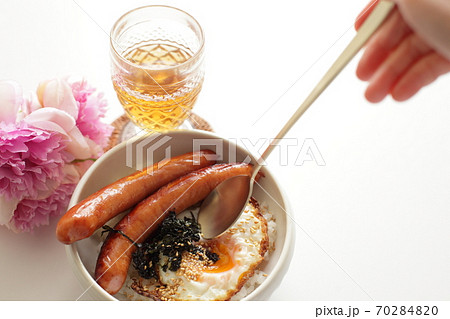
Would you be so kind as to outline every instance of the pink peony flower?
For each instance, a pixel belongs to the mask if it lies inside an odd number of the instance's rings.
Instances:
[[[24,199],[19,203],[9,224],[9,227],[16,232],[31,232],[35,227],[49,224],[49,218],[53,216],[59,216],[66,211],[71,196],[77,184],[61,184],[51,195],[44,199],[37,200],[29,199]]]
[[[71,153],[75,158],[80,160],[96,158],[103,154],[103,150],[107,145],[113,129],[111,125],[104,123],[99,120],[105,116],[107,104],[102,93],[95,95],[95,89],[88,85],[86,81],[81,81],[70,83],[65,79],[58,79],[43,82],[38,86],[37,95],[39,101],[43,107],[41,108],[36,107],[36,102],[27,99],[26,108],[32,110],[23,120],[32,126],[45,130],[58,132],[68,137],[67,151]]]
[[[71,159],[68,153],[64,151],[65,145],[65,141],[62,135],[29,127],[26,123],[12,124],[7,124],[4,122],[0,122],[0,196],[2,196],[2,200],[16,201],[25,198],[33,198],[38,199],[48,197],[60,184],[64,177],[63,170],[65,163]],[[3,224],[12,216],[12,211],[6,211],[2,209],[1,214],[0,223]],[[15,206],[11,205],[10,210]]]
[[[70,83],[67,79],[55,79],[40,82],[36,94],[24,99],[22,89],[19,85],[11,81],[0,81],[0,225],[5,225],[15,231],[29,231],[38,226],[48,224],[50,216],[59,215],[66,210],[71,195],[78,181],[95,159],[102,155],[113,129],[111,126],[100,121],[105,115],[107,104],[102,94],[94,94],[95,90],[84,81]]]
[[[101,93],[95,95],[95,89],[90,86],[86,81],[79,81],[71,84],[71,86],[75,99],[78,103],[79,109],[78,117],[76,122],[78,127],[83,135],[88,137],[102,148],[102,149],[106,147],[113,129],[111,125],[101,122],[101,118],[105,116],[107,105],[106,101]]]

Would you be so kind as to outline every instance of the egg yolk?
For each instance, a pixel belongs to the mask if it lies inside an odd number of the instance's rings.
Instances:
[[[206,273],[221,273],[229,270],[233,268],[234,266],[234,262],[230,253],[229,248],[225,245],[221,243],[216,243],[212,248],[211,246],[211,251],[215,253],[219,256],[219,260],[215,262],[215,263],[203,271]]]

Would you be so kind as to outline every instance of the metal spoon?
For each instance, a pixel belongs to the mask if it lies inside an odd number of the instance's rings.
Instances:
[[[215,188],[202,203],[198,217],[198,221],[201,226],[204,238],[213,238],[221,234],[234,224],[243,211],[251,196],[255,179],[262,165],[278,143],[304,113],[359,51],[371,36],[375,32],[395,6],[393,2],[385,0],[381,0],[377,5],[361,27],[353,39],[324,76],[306,99],[280,131],[261,156],[254,168],[252,176],[235,176],[224,181]]]

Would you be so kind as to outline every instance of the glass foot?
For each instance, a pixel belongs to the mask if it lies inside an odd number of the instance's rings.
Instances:
[[[122,142],[134,137],[146,134],[149,132],[142,129],[136,125],[131,121],[129,121],[123,126],[122,131],[120,137],[120,142]],[[177,129],[190,130],[191,130],[195,129],[188,117]]]

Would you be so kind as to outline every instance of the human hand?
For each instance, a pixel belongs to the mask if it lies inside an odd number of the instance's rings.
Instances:
[[[379,102],[389,94],[397,101],[403,101],[408,99],[418,92],[421,88],[431,83],[440,76],[450,71],[450,0],[393,0],[397,5],[390,15],[368,42],[364,53],[361,58],[356,71],[358,78],[369,83],[365,93],[366,100],[374,103]],[[361,12],[355,23],[355,29],[359,28],[375,6],[378,0],[371,0],[370,4]]]

